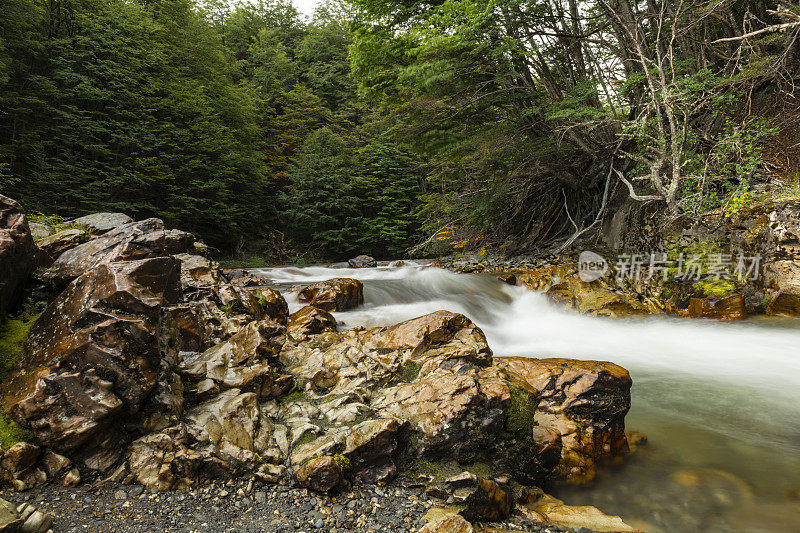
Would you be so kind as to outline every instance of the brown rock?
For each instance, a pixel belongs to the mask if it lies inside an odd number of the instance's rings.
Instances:
[[[503,273],[498,276],[498,280],[508,284],[511,285],[516,285],[517,283],[517,278],[515,274],[511,273]]]
[[[431,522],[422,527],[417,533],[473,533],[474,530],[471,524],[464,518],[457,514],[453,514],[442,519]]]
[[[20,527],[23,525],[24,521],[20,516],[16,506],[6,500],[0,499],[0,532],[7,533],[14,533],[20,531]]]
[[[315,283],[301,290],[299,294],[299,301],[308,303],[313,306],[326,311],[345,311],[354,308],[363,303],[363,285],[359,280],[348,278],[337,278],[329,280]]]
[[[303,464],[297,472],[296,477],[297,482],[302,486],[318,492],[330,492],[336,490],[341,484],[343,480],[343,473],[340,466],[332,456],[322,456],[310,460]]]
[[[249,291],[256,299],[264,316],[284,325],[288,325],[289,311],[288,304],[278,290],[262,287]]]
[[[47,268],[64,252],[77,246],[88,240],[89,236],[86,231],[79,229],[68,229],[40,239],[36,242],[39,249],[38,262],[39,266]]]
[[[335,318],[328,312],[309,305],[290,315],[288,322],[288,331],[293,338],[300,340],[312,335],[336,331],[337,325]]]
[[[469,492],[464,502],[466,507],[459,513],[470,522],[494,522],[501,521],[508,517],[513,504],[511,495],[500,487],[497,483],[491,480],[476,477],[469,488]]]
[[[37,477],[35,471],[36,465],[40,455],[40,447],[24,442],[19,442],[7,450],[2,456],[0,463],[0,477],[9,483],[13,485],[16,490],[26,490],[37,484]]]
[[[495,366],[505,372],[511,383],[536,395],[538,402],[534,417],[537,424],[542,428],[552,430],[561,437],[562,449],[562,458],[557,470],[560,477],[571,482],[579,483],[594,479],[596,462],[609,460],[629,451],[625,433],[624,418],[630,407],[630,389],[632,381],[628,372],[617,365],[606,362],[559,359],[495,358]]]
[[[23,287],[36,265],[36,248],[30,232],[27,220],[20,207],[15,201],[0,194],[0,316],[4,315],[17,300]]]
[[[34,431],[43,443],[57,450],[74,450],[102,431],[104,446],[119,450],[118,443],[110,442],[126,433],[110,428],[117,422],[130,428],[136,426],[134,415],[142,410],[145,401],[157,387],[161,366],[157,327],[161,307],[177,301],[180,295],[178,262],[170,256],[119,263],[103,263],[77,279],[50,304],[32,328],[21,363],[22,370],[12,374],[2,401],[18,422]],[[127,413],[124,421],[115,415],[124,409]]]
[[[376,419],[363,422],[353,427],[346,437],[343,455],[347,456],[351,463],[354,476],[364,481],[371,482],[383,481],[395,475],[396,469],[392,457],[397,448],[397,435],[399,427],[397,420],[391,419]]]
[[[286,327],[270,320],[249,323],[242,331],[226,341],[211,348],[195,359],[181,361],[180,372],[195,381],[210,379],[224,389],[236,388],[246,391],[253,391],[262,398],[279,396],[293,387],[293,380],[289,377],[281,377],[270,364],[270,358],[275,360],[285,341]]]
[[[162,220],[157,219],[149,219],[139,222],[133,222],[119,226],[99,237],[66,251],[53,262],[49,277],[57,283],[67,283],[104,262],[130,261],[162,256],[167,253],[167,241]]]
[[[688,316],[694,318],[710,318],[720,320],[740,320],[746,318],[747,314],[744,297],[740,294],[732,294],[717,300],[712,300],[705,298],[691,298],[687,312]]]
[[[778,292],[771,300],[766,310],[766,315],[779,316],[784,316],[791,317],[800,316],[800,295],[784,292]]]
[[[347,261],[350,268],[358,268],[377,267],[377,261],[373,258],[367,255],[360,255]]]

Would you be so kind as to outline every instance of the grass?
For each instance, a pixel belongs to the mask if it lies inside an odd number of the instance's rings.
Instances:
[[[28,336],[30,329],[40,314],[23,314],[18,317],[6,319],[0,326],[0,382],[5,378],[6,374],[12,370],[16,365],[23,351],[25,342]]]
[[[28,336],[29,331],[39,314],[22,313],[19,317],[9,318],[0,324],[0,386],[8,373],[15,368],[23,351],[25,342]],[[34,435],[22,428],[4,414],[0,412],[0,447],[6,449],[16,443],[22,441],[34,441]]]
[[[90,234],[94,232],[93,228],[83,225],[73,223],[70,219],[56,215],[47,215],[40,213],[35,213],[28,216],[28,219],[32,222],[43,224],[53,228],[53,233],[57,233],[63,231],[71,229],[80,229],[85,231]]]

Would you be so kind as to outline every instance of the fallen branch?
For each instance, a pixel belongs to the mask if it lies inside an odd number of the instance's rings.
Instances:
[[[716,44],[725,42],[738,41],[757,36],[766,33],[778,31],[783,31],[797,27],[800,27],[800,22],[792,22],[788,23],[783,23],[770,26],[741,36],[717,39],[710,44]]]

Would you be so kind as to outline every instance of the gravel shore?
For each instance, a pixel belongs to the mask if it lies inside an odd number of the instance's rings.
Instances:
[[[189,490],[160,493],[135,485],[105,484],[98,487],[88,484],[73,488],[48,485],[22,493],[15,492],[6,487],[0,488],[0,497],[18,504],[27,502],[52,516],[54,532],[101,532],[105,533],[146,532],[265,532],[388,533],[413,532],[427,523],[423,517],[438,501],[428,497],[421,489],[396,486],[360,486],[333,496],[314,494],[306,490],[281,485],[238,480]],[[567,529],[522,522],[496,524],[505,530],[542,533],[585,532],[590,530]]]

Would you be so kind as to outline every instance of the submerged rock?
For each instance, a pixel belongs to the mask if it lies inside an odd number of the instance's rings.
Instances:
[[[0,316],[4,315],[16,302],[24,285],[36,266],[36,248],[29,228],[27,219],[17,202],[0,194]]]
[[[299,294],[299,300],[326,311],[345,311],[354,308],[363,303],[363,285],[359,280],[348,278],[337,278],[316,283],[302,289]]]

